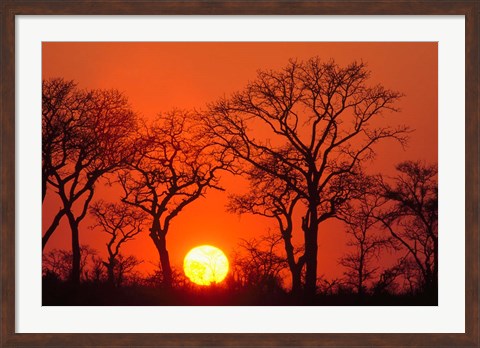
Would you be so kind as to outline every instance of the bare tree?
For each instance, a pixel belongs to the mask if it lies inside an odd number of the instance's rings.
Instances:
[[[235,258],[235,264],[234,266],[237,270],[237,281],[239,281],[245,286],[253,286],[267,293],[272,293],[276,288],[280,288],[282,284],[282,273],[287,269],[288,265],[286,257],[277,250],[283,238],[270,232],[258,239],[256,237],[249,240],[242,239],[239,244],[240,250],[238,254]]]
[[[128,104],[126,97],[116,90],[78,90],[72,82],[55,79],[43,82],[43,97],[42,124],[44,128],[42,132],[43,171],[46,182],[45,191],[49,186],[60,200],[62,205],[51,225],[43,235],[42,242],[44,248],[62,218],[66,216],[71,231],[72,249],[72,266],[71,281],[77,284],[80,280],[80,256],[79,225],[85,217],[94,194],[95,185],[100,178],[114,171],[128,163],[132,155],[132,146],[130,137],[136,126],[136,119]]]
[[[421,275],[421,282],[425,290],[429,293],[437,294],[438,272],[438,199],[437,166],[420,162],[406,161],[397,165],[398,174],[393,180],[393,185],[389,184],[385,178],[380,177],[380,184],[383,189],[384,196],[392,202],[391,207],[379,215],[379,219],[390,234],[408,253]]]
[[[73,151],[72,146],[72,137],[75,131],[75,112],[81,109],[85,103],[85,96],[77,92],[76,84],[72,81],[65,81],[64,79],[58,78],[59,79],[42,80],[42,202],[44,202],[47,192],[48,183],[50,179],[54,179],[54,174],[60,171],[69,164],[70,156]],[[42,247],[44,249],[49,239],[58,226],[66,211],[65,207],[61,207],[45,232],[42,239]]]
[[[376,266],[383,250],[392,246],[392,241],[390,235],[385,235],[379,226],[380,224],[377,218],[378,211],[385,203],[385,199],[375,192],[368,192],[373,183],[366,180],[364,184],[365,192],[358,198],[352,201],[337,217],[346,223],[346,231],[351,238],[347,241],[347,246],[353,247],[353,251],[348,252],[340,259],[339,263],[346,268],[344,283],[353,287],[361,299],[364,295],[367,281],[373,279],[378,269]]]
[[[42,256],[42,272],[44,276],[48,272],[55,274],[60,279],[66,281],[71,279],[72,267],[72,252],[64,249],[53,249]],[[87,245],[81,245],[80,250],[80,276],[82,280],[88,280],[89,274],[87,267],[89,260],[95,262],[97,251],[89,246]]]
[[[285,68],[279,71],[261,71],[253,82],[249,83],[245,89],[210,105],[204,120],[215,141],[222,145],[234,156],[240,159],[244,167],[250,165],[282,181],[291,190],[297,193],[306,207],[303,225],[305,245],[306,280],[305,289],[307,297],[312,297],[316,293],[318,238],[319,223],[335,216],[338,207],[348,201],[351,192],[349,184],[359,171],[361,163],[374,157],[374,146],[383,139],[392,138],[404,143],[409,128],[402,126],[394,128],[380,125],[376,120],[385,111],[396,111],[394,104],[402,94],[379,85],[370,86],[366,83],[370,75],[363,63],[354,63],[342,68],[333,61],[323,62],[317,57],[304,62],[291,60]],[[277,163],[288,170],[279,172],[269,163]],[[302,179],[298,182],[292,183],[290,175]]]
[[[108,253],[108,259],[102,263],[107,267],[108,276],[108,280],[111,285],[121,286],[121,281],[126,270],[132,269],[134,264],[138,264],[140,262],[134,262],[132,257],[123,257],[120,253],[120,249],[124,243],[135,238],[141,232],[147,216],[145,212],[134,209],[129,205],[125,203],[109,203],[101,200],[94,203],[90,209],[90,213],[95,217],[96,221],[92,228],[99,228],[110,236],[110,238],[106,245]]]
[[[46,196],[48,179],[53,176],[54,172],[67,165],[67,157],[62,155],[67,155],[67,150],[69,138],[73,130],[74,118],[71,110],[75,110],[82,104],[82,100],[81,96],[75,93],[76,85],[71,81],[66,81],[62,79],[42,80],[42,203]]]
[[[124,190],[123,201],[140,209],[147,213],[151,219],[150,236],[158,251],[163,274],[163,281],[166,286],[171,286],[172,280],[172,273],[166,239],[172,220],[188,205],[204,195],[208,188],[221,189],[218,185],[220,170],[228,167],[228,161],[224,153],[210,143],[210,139],[199,129],[197,121],[190,112],[175,110],[171,112],[158,115],[154,122],[145,126],[142,133],[138,137],[136,146],[138,153],[128,170],[122,172],[118,179]]]
[[[298,193],[288,188],[292,185],[286,185],[283,180],[279,180],[276,176],[268,175],[256,167],[252,167],[246,173],[250,183],[250,188],[249,192],[243,195],[231,195],[228,207],[229,211],[241,214],[248,213],[273,218],[277,221],[278,226],[286,254],[286,258],[292,278],[292,294],[299,295],[301,288],[301,275],[305,262],[305,254],[293,245],[292,240],[294,225],[294,215],[295,209],[300,200]],[[277,173],[280,173],[281,168],[277,168]],[[291,177],[292,183],[296,179]]]
[[[45,276],[48,272],[63,280],[69,279],[71,272],[71,252],[64,250],[53,249],[47,253],[42,256],[42,272]]]
[[[117,287],[121,287],[127,278],[128,281],[129,276],[133,273],[134,269],[144,261],[139,260],[136,256],[132,255],[125,257],[121,254],[118,254],[116,258],[113,273],[115,278],[114,283]]]
[[[343,286],[343,284],[341,280],[337,278],[330,280],[326,279],[322,274],[317,281],[319,285],[319,292],[324,295],[328,296],[332,296],[339,293]]]
[[[97,256],[93,256],[91,260],[92,265],[91,266],[90,270],[88,273],[88,278],[95,283],[100,283],[105,281],[106,279],[105,268],[102,257]]]
[[[396,292],[399,288],[399,279],[403,277],[404,279],[404,283],[408,281],[411,286],[410,269],[411,269],[408,257],[402,255],[397,261],[394,265],[390,267],[383,270],[377,280],[373,284],[372,289],[374,294],[376,295],[388,293],[392,294]],[[410,291],[412,288],[410,285]]]

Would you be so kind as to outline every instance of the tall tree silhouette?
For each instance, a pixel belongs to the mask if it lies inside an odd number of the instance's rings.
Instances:
[[[380,184],[383,189],[384,196],[394,204],[380,215],[379,219],[392,236],[406,250],[421,274],[421,280],[424,290],[436,296],[438,283],[438,199],[437,166],[433,164],[426,164],[419,161],[405,161],[396,166],[399,173],[393,180],[393,184],[389,184],[386,178],[380,177]]]
[[[142,232],[142,228],[147,215],[143,211],[137,210],[125,203],[108,203],[101,200],[94,203],[90,209],[90,213],[95,217],[96,221],[92,228],[99,228],[110,236],[110,238],[106,245],[108,253],[108,259],[102,262],[107,269],[108,281],[111,285],[121,285],[121,281],[126,270],[135,266],[139,263],[133,261],[132,257],[123,257],[120,252],[122,245],[135,238],[138,234]]]
[[[65,81],[62,79],[42,80],[42,203],[46,196],[48,179],[53,176],[54,172],[67,165],[67,153],[66,148],[69,147],[69,140],[72,132],[75,119],[72,114],[71,110],[77,109],[82,103],[82,96],[75,93],[76,86],[73,81]]]
[[[301,275],[305,262],[305,258],[303,250],[298,258],[299,250],[295,248],[292,242],[294,227],[294,212],[300,200],[300,195],[289,187],[296,185],[296,178],[292,176],[288,176],[288,172],[284,172],[285,178],[290,177],[290,185],[286,185],[284,180],[280,180],[275,176],[269,175],[254,166],[245,172],[250,182],[250,189],[248,193],[241,195],[231,195],[228,207],[229,211],[241,214],[248,213],[273,218],[277,221],[278,226],[286,254],[286,260],[292,276],[292,292],[295,296],[299,294],[302,286],[301,281]],[[277,168],[273,169],[279,174],[282,170],[277,164]],[[271,163],[272,166],[276,164]]]
[[[69,158],[72,145],[71,139],[75,129],[75,118],[74,111],[82,108],[85,102],[85,96],[76,92],[76,84],[72,81],[65,81],[64,79],[58,78],[59,79],[42,80],[42,204],[46,196],[49,179],[54,179],[54,173],[60,171],[69,164]],[[44,233],[42,240],[42,247],[44,248],[50,237],[59,225],[60,221],[65,214],[66,210],[63,206],[57,213],[49,226]]]
[[[150,236],[159,254],[162,269],[164,284],[170,287],[172,280],[172,273],[166,239],[172,221],[185,207],[204,195],[208,188],[220,189],[218,172],[228,166],[228,161],[224,151],[220,151],[210,143],[210,139],[202,132],[192,114],[185,111],[175,110],[169,113],[161,114],[151,123],[145,126],[142,133],[138,137],[136,147],[138,154],[128,170],[122,172],[119,179],[124,191],[123,201],[139,208],[148,214],[151,219]]]
[[[125,165],[131,157],[132,151],[130,136],[135,129],[136,119],[128,104],[126,97],[116,90],[79,90],[73,82],[60,79],[43,80],[42,136],[42,166],[45,193],[48,186],[60,200],[61,207],[50,226],[44,234],[42,242],[44,248],[63,216],[66,216],[71,231],[72,249],[72,265],[71,280],[75,283],[80,282],[80,256],[79,225],[85,217],[94,194],[95,185],[99,179]]]
[[[317,275],[318,231],[320,223],[335,216],[337,208],[350,198],[349,183],[359,171],[361,162],[374,158],[374,145],[383,139],[394,138],[405,143],[408,128],[403,126],[394,128],[380,125],[374,120],[385,111],[396,111],[394,104],[402,94],[379,85],[368,86],[369,72],[364,64],[355,62],[342,68],[333,61],[323,62],[316,57],[304,62],[293,60],[283,69],[276,71],[260,71],[256,79],[248,84],[244,90],[223,98],[210,105],[204,119],[208,129],[216,140],[246,165],[250,165],[284,182],[288,188],[297,193],[307,208],[303,221],[304,228],[306,275],[305,291],[308,297],[315,296]],[[278,173],[273,166],[265,164],[278,163],[300,181],[292,185],[290,175],[286,176],[284,171]]]

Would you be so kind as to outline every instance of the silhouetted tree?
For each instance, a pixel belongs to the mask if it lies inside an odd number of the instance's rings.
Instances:
[[[405,161],[396,166],[399,173],[393,180],[393,184],[388,184],[385,178],[380,177],[380,184],[383,189],[384,196],[394,204],[380,215],[379,219],[392,236],[408,253],[421,275],[421,282],[426,292],[437,294],[438,270],[438,200],[437,165],[430,165],[417,161]]]
[[[87,278],[97,284],[105,281],[106,280],[105,267],[102,258],[97,256],[93,256],[91,260],[92,265],[90,270],[88,273]]]
[[[71,273],[71,251],[54,249],[43,255],[42,260],[42,271],[44,275],[48,272],[57,275],[59,279],[65,280],[69,278]]]
[[[396,264],[391,267],[384,269],[381,273],[377,280],[373,283],[372,288],[374,295],[379,295],[387,293],[391,294],[395,293],[398,287],[398,279],[403,276],[405,279],[409,279],[408,276],[406,257],[400,257]]]
[[[260,238],[253,238],[249,240],[242,239],[239,245],[240,250],[234,258],[234,267],[237,272],[237,280],[245,286],[252,286],[266,293],[272,293],[274,290],[282,287],[282,272],[288,268],[288,263],[285,256],[279,253],[277,249],[282,241],[282,237],[272,233],[268,233]]]
[[[108,276],[108,280],[111,285],[121,286],[121,281],[126,270],[130,270],[139,263],[130,256],[125,258],[120,253],[120,249],[123,244],[137,236],[142,230],[143,225],[147,216],[145,212],[133,208],[129,205],[125,203],[107,203],[102,200],[94,203],[90,209],[90,213],[95,217],[96,222],[91,228],[99,228],[110,236],[110,238],[106,245],[108,253],[108,259],[102,263],[107,267]]]
[[[326,279],[323,275],[317,279],[318,286],[319,288],[319,292],[324,295],[331,296],[339,293],[339,291],[342,287],[342,282],[339,278],[335,278],[331,280]]]
[[[114,284],[118,287],[122,286],[125,281],[138,265],[140,265],[143,261],[139,260],[136,256],[132,255],[125,257],[121,254],[118,254],[116,258],[113,271],[114,277]]]
[[[373,279],[379,267],[377,267],[381,252],[386,248],[390,247],[392,243],[390,235],[385,235],[379,227],[380,224],[377,218],[378,211],[385,203],[385,199],[376,192],[367,192],[371,189],[373,182],[367,179],[364,183],[365,192],[345,208],[342,211],[337,217],[346,223],[346,231],[351,238],[347,241],[347,246],[351,247],[355,250],[347,252],[340,260],[339,263],[346,268],[344,282],[354,288],[361,299],[366,289],[366,282]]]
[[[72,81],[65,81],[64,79],[58,78],[59,79],[42,80],[42,202],[44,202],[47,192],[48,183],[50,179],[54,179],[54,174],[60,171],[69,164],[69,159],[72,145],[72,137],[75,131],[75,124],[76,120],[74,112],[82,108],[85,103],[85,96],[77,92],[76,84]],[[42,239],[42,247],[45,248],[46,244],[51,236],[58,226],[66,211],[65,207],[61,207],[45,232]]]
[[[82,97],[75,93],[76,85],[71,81],[65,81],[62,79],[42,80],[42,203],[45,199],[47,191],[48,178],[53,177],[54,172],[67,165],[67,150],[75,119],[72,114],[71,109],[77,109],[82,103]]]
[[[148,287],[161,288],[165,286],[164,276],[162,270],[161,272],[162,266],[160,262],[157,264],[152,264],[157,267],[151,272],[146,275],[142,278],[143,285]],[[171,286],[174,288],[178,288],[183,289],[190,288],[192,284],[185,274],[183,269],[178,269],[173,266],[171,267],[172,271],[171,275],[172,277],[172,281]]]
[[[147,213],[151,219],[150,236],[159,254],[163,275],[164,284],[169,287],[172,282],[172,273],[166,241],[166,237],[173,219],[188,205],[205,194],[208,188],[221,189],[218,185],[218,171],[227,167],[228,163],[224,153],[218,151],[218,148],[212,145],[209,138],[199,129],[197,120],[188,112],[175,110],[169,113],[161,114],[150,124],[144,126],[143,132],[138,137],[136,147],[138,152],[136,158],[131,164],[128,170],[122,172],[118,179],[124,190],[123,202],[133,205]]]
[[[58,278],[64,281],[71,279],[72,267],[72,251],[61,249],[54,249],[43,255],[42,260],[42,272],[44,275],[48,273],[56,274]],[[87,266],[89,260],[95,264],[95,262],[97,251],[89,246],[87,245],[81,245],[80,250],[80,276],[82,280],[87,280],[89,276],[89,272]]]
[[[303,251],[299,257],[296,257],[300,250],[294,247],[292,240],[294,225],[294,214],[296,206],[300,199],[298,193],[290,189],[283,180],[279,180],[276,176],[269,175],[255,167],[251,167],[246,173],[250,183],[250,189],[248,193],[243,195],[231,195],[228,207],[229,211],[241,214],[246,213],[250,213],[276,219],[283,242],[289,269],[292,276],[292,293],[297,296],[301,289],[301,275],[305,262],[305,257]],[[280,173],[281,168],[277,168],[277,173]]]
[[[335,216],[337,208],[350,198],[350,184],[359,171],[361,162],[374,158],[373,146],[383,139],[393,138],[405,143],[408,128],[402,126],[395,128],[380,125],[374,120],[386,110],[395,111],[394,104],[401,95],[380,85],[370,86],[366,83],[370,74],[363,63],[353,63],[343,68],[333,62],[323,62],[317,57],[304,62],[292,60],[284,69],[277,71],[261,71],[253,82],[249,83],[244,90],[210,105],[204,119],[212,138],[245,164],[252,166],[282,181],[291,190],[297,193],[307,208],[303,219],[303,228],[305,244],[306,279],[305,289],[307,297],[312,297],[316,293],[318,228],[320,223]],[[277,172],[277,166],[271,163],[279,164],[284,170]],[[292,182],[291,177],[302,179],[298,182]]]
[[[44,234],[42,242],[44,247],[58,225],[62,217],[66,216],[71,231],[72,251],[72,264],[71,281],[77,284],[80,280],[80,256],[79,225],[85,217],[94,194],[95,185],[100,178],[114,171],[128,163],[132,154],[132,145],[129,137],[135,129],[136,123],[135,116],[128,104],[126,97],[116,90],[78,90],[73,83],[58,79],[43,81],[42,135],[43,175],[47,184],[59,198],[62,205],[52,224]]]

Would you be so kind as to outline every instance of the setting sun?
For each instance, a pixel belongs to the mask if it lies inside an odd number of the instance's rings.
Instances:
[[[187,253],[184,260],[184,271],[186,276],[194,283],[201,285],[208,285],[221,282],[227,275],[229,268],[229,263],[227,258],[221,250],[215,247],[208,245],[203,245],[194,248]]]

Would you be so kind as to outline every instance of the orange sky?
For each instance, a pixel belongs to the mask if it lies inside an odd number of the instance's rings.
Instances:
[[[306,59],[317,55],[326,60],[333,58],[341,66],[356,60],[364,60],[372,72],[370,83],[378,83],[406,94],[397,105],[402,111],[390,118],[391,125],[405,124],[413,128],[408,147],[405,151],[391,140],[377,146],[377,160],[367,169],[372,173],[393,173],[394,165],[403,160],[424,160],[437,163],[438,134],[437,103],[437,43],[306,43],[42,43],[42,78],[62,77],[68,80],[75,80],[80,88],[116,88],[127,95],[134,110],[145,117],[152,117],[159,112],[175,108],[202,108],[206,103],[244,87],[248,81],[255,79],[257,69],[274,69],[284,67],[290,58]],[[265,232],[269,227],[276,228],[274,221],[259,217],[234,215],[224,212],[227,192],[209,191],[206,196],[190,205],[175,219],[167,236],[167,242],[172,264],[179,267],[185,255],[192,247],[202,244],[213,244],[229,254],[241,238],[248,238]],[[320,226],[319,239],[319,275],[324,274],[327,278],[341,276],[342,270],[336,263],[345,250],[345,235],[342,225],[335,221],[328,221]],[[137,255],[146,260],[141,268],[151,270],[158,261],[158,254],[148,234],[145,233],[125,245],[124,253]],[[93,220],[86,218],[81,226],[81,243],[90,245],[98,250],[101,255],[105,255],[107,235],[87,229]],[[70,249],[70,237],[66,224],[62,224],[49,241],[46,251],[55,248]],[[43,217],[44,229],[49,223],[60,204],[50,195],[44,204]],[[224,185],[231,193],[244,185],[240,179],[224,176]],[[94,199],[118,199],[117,192],[104,188],[98,188]]]

